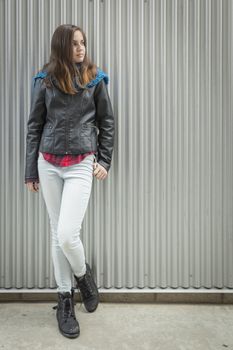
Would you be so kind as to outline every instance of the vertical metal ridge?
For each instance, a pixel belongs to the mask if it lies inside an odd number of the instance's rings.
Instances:
[[[194,222],[193,231],[193,242],[194,246],[193,255],[193,283],[195,287],[200,287],[201,278],[200,273],[200,250],[201,246],[200,242],[201,238],[200,215],[200,173],[200,155],[201,157],[200,148],[200,93],[199,89],[200,83],[200,48],[199,44],[200,36],[200,0],[194,2],[194,66],[194,81],[195,85],[193,86],[194,96],[194,100],[193,109],[194,113],[193,117],[194,135],[194,142],[193,146],[194,154],[194,176],[193,183],[195,194],[193,204],[193,224]]]
[[[206,144],[205,146],[207,150],[206,167],[205,175],[206,179],[205,193],[206,205],[205,209],[206,221],[204,226],[205,238],[205,254],[204,263],[206,267],[204,276],[205,280],[205,285],[210,288],[212,283],[212,267],[211,248],[212,244],[211,223],[212,218],[211,205],[211,183],[212,179],[211,162],[211,117],[212,113],[211,102],[211,71],[212,67],[211,56],[211,33],[212,35],[211,26],[211,1],[207,0],[205,9],[206,11],[206,25],[205,29],[206,35],[206,43],[205,50],[206,48],[205,62],[206,82],[205,89],[206,93],[205,100],[205,104],[207,120],[206,125]]]
[[[184,23],[184,8],[178,22],[178,7],[177,1],[172,2],[171,23],[171,59],[173,63],[174,69],[171,68],[170,72],[171,76],[171,82],[170,87],[173,93],[171,97],[170,108],[170,130],[169,138],[171,139],[170,148],[169,160],[171,164],[169,173],[170,183],[169,189],[170,193],[170,197],[168,197],[169,223],[168,223],[170,235],[170,253],[171,257],[170,260],[169,285],[176,288],[179,284],[179,263],[178,259],[181,247],[178,246],[178,234],[176,206],[177,196],[177,187],[176,183],[177,175],[177,163],[176,156],[177,148],[177,143],[174,143],[174,148],[172,147],[177,131],[177,79],[178,71],[177,73],[178,50],[178,23],[182,26],[184,35],[186,34]]]
[[[11,5],[12,1],[8,1],[10,2],[5,3],[5,14],[4,12],[6,30],[5,43],[4,53],[5,63],[5,74],[4,78],[5,92],[5,110],[7,117],[5,120],[4,147],[4,166],[5,174],[4,172],[5,189],[4,216],[5,222],[3,235],[4,235],[4,280],[6,287],[10,287],[12,278],[12,264],[11,255],[7,253],[11,251],[11,247],[12,237],[6,232],[12,232],[12,221],[10,217],[10,214],[12,210],[11,205],[11,199],[12,195],[11,188],[12,181],[10,184],[9,180],[11,179],[10,174],[10,164],[9,159],[11,159],[10,154],[10,134],[9,136],[11,124],[10,123],[11,107],[9,103],[10,87],[9,83],[12,78],[11,63],[12,65],[12,57],[10,53],[10,44],[12,35],[11,26],[11,11]]]
[[[135,209],[138,214],[136,222],[137,224],[137,235],[135,235],[135,241],[136,249],[134,255],[134,269],[135,279],[134,284],[141,289],[144,285],[144,240],[146,235],[145,230],[145,203],[144,199],[145,187],[145,166],[146,168],[145,159],[145,154],[147,151],[144,135],[144,131],[143,124],[146,116],[144,110],[144,103],[145,99],[144,94],[144,73],[145,53],[143,49],[144,37],[145,37],[144,28],[144,0],[140,0],[137,5],[137,16],[134,17],[137,24],[135,27],[137,28],[135,41],[135,53],[138,57],[138,61],[136,59],[136,65],[138,62],[137,82],[137,101],[138,105],[137,112],[137,124],[138,131],[137,146],[138,161],[135,168],[137,182],[135,188],[138,192],[138,198],[141,199],[136,201],[137,205]]]
[[[159,228],[158,235],[159,233],[160,260],[160,266],[159,283],[161,287],[165,287],[167,283],[167,233],[166,224],[167,220],[166,215],[167,212],[166,207],[166,175],[166,148],[167,144],[166,135],[166,125],[167,111],[166,94],[167,90],[166,79],[166,58],[167,60],[166,45],[167,40],[166,35],[166,15],[167,1],[161,1],[161,12],[160,41],[160,49],[161,71],[161,115],[157,117],[159,117],[159,124],[160,134],[158,135],[159,139],[159,164],[160,172],[158,173],[160,182],[158,191],[159,205],[160,211],[159,224]]]
[[[125,37],[126,41],[125,50],[125,61],[127,81],[125,101],[125,131],[127,135],[126,140],[126,146],[125,151],[127,154],[125,165],[126,175],[125,179],[126,191],[127,191],[125,212],[127,220],[126,219],[125,236],[125,247],[126,251],[125,262],[125,274],[126,278],[125,285],[128,288],[133,288],[134,284],[134,262],[133,258],[135,250],[134,249],[133,240],[135,229],[135,223],[136,221],[133,203],[135,203],[136,194],[134,190],[134,179],[136,175],[135,166],[136,164],[136,170],[140,165],[138,160],[137,151],[134,144],[134,137],[135,123],[134,118],[129,118],[130,115],[134,116],[135,109],[134,108],[134,95],[135,82],[133,72],[133,57],[134,59],[133,51],[134,43],[131,34],[133,30],[133,0],[129,0],[126,4],[126,33]]]

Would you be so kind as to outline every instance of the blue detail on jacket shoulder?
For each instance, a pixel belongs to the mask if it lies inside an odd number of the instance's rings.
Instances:
[[[107,85],[109,81],[109,77],[108,76],[104,71],[97,67],[97,74],[95,79],[94,79],[85,86],[87,87],[91,87],[95,85],[101,80],[103,79]]]
[[[97,84],[97,83],[103,79],[107,85],[109,82],[109,78],[107,74],[102,70],[98,67],[97,68],[97,73],[96,78],[91,81],[87,84],[86,83],[86,87],[91,87]],[[47,72],[45,71],[40,71],[40,72],[36,74],[33,78],[35,84],[36,79],[41,78],[43,79],[44,78],[47,76]]]

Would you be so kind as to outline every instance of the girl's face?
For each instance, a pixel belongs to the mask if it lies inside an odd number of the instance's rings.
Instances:
[[[86,50],[85,46],[84,45],[84,39],[82,33],[78,30],[77,29],[74,33],[73,38],[73,61],[76,63],[82,62],[84,59],[85,54]]]

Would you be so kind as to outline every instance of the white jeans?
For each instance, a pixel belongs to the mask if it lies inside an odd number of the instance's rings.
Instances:
[[[82,223],[88,204],[92,188],[94,155],[92,154],[87,156],[78,164],[65,167],[61,167],[55,166],[44,159],[42,153],[39,151],[38,165],[38,169],[41,189],[48,213],[50,221],[50,226],[52,238],[52,255],[54,270],[54,274],[57,285],[57,291],[61,292],[70,291],[72,286],[72,282],[73,278],[72,273],[79,277],[85,274],[86,270],[84,248],[80,238],[80,231]]]

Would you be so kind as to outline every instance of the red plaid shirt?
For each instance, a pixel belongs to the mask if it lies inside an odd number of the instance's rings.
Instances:
[[[97,152],[93,151],[91,151],[84,154],[74,155],[58,155],[42,152],[44,153],[42,153],[45,160],[56,166],[64,167],[80,163],[85,157],[91,154],[95,154]],[[35,182],[39,183],[39,179],[27,179],[25,182],[25,183],[30,182]]]

